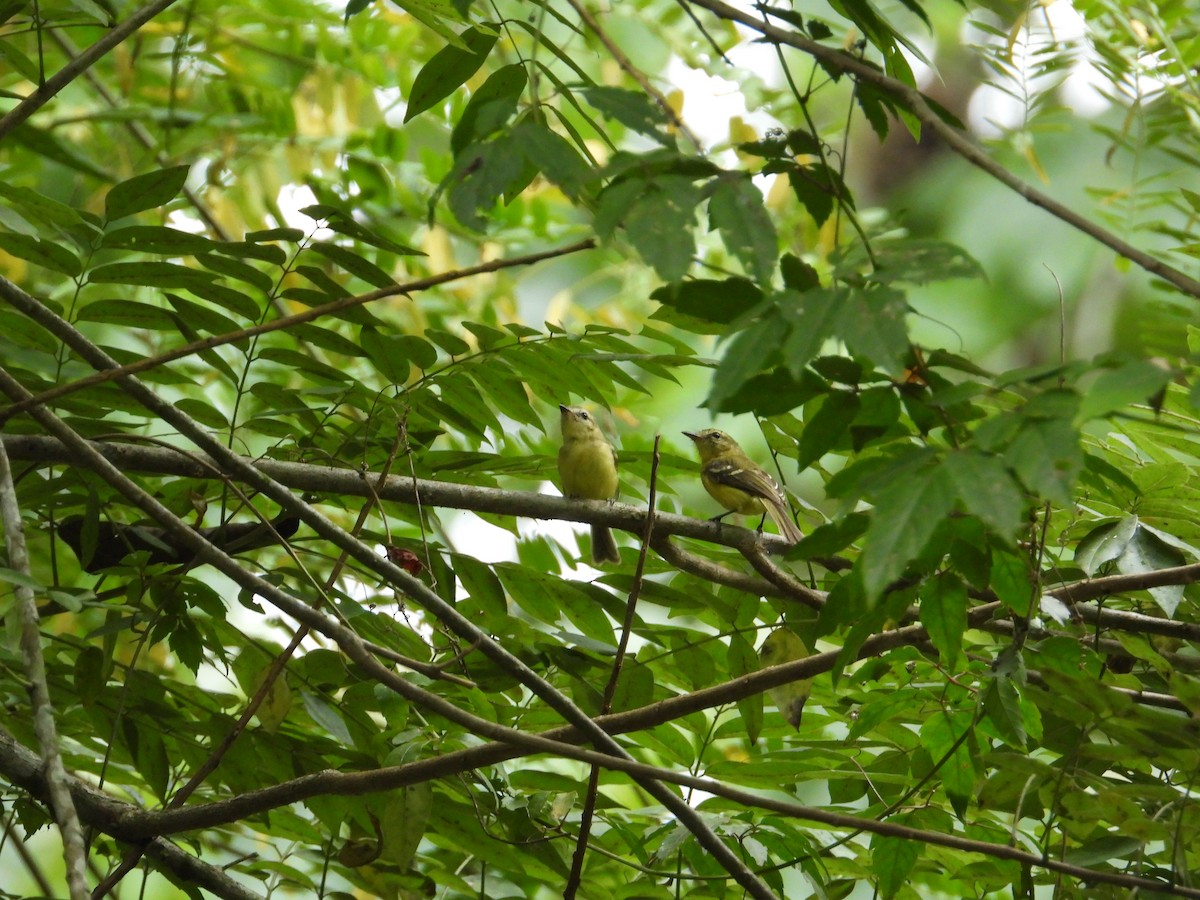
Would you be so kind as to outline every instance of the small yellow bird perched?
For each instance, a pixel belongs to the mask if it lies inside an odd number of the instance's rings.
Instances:
[[[616,453],[592,415],[582,408],[559,405],[562,443],[558,453],[558,466],[563,493],[565,497],[598,500],[611,500],[617,494],[618,482]],[[620,556],[610,529],[602,525],[591,525],[592,557],[595,564],[620,562]]]
[[[682,432],[696,444],[701,462],[701,480],[708,493],[728,511],[714,518],[716,522],[730,513],[770,515],[785,539],[790,543],[796,543],[803,535],[793,520],[785,497],[777,482],[760,466],[753,462],[729,435],[716,429],[706,429],[696,433]],[[761,519],[758,530],[763,531]]]
[[[759,656],[763,668],[809,657],[811,653],[800,637],[786,627],[779,627],[771,632],[760,647]],[[804,706],[811,693],[812,679],[807,678],[769,689],[768,696],[791,725],[798,730]]]

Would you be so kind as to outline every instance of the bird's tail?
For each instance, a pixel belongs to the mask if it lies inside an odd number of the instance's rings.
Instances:
[[[804,536],[791,517],[790,510],[781,502],[772,502],[768,501],[765,505],[768,513],[777,526],[782,537],[790,544],[795,544]]]
[[[608,527],[594,524],[591,528],[592,546],[592,558],[594,564],[613,563],[620,563],[620,556],[612,532]]]

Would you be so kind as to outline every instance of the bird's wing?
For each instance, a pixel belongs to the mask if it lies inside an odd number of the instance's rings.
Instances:
[[[705,471],[711,480],[719,484],[738,489],[773,504],[785,503],[785,499],[780,488],[774,479],[762,468],[753,464],[748,466],[729,460],[715,460],[704,467]]]

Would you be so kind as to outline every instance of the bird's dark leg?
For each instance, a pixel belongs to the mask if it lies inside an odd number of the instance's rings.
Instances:
[[[761,536],[763,533],[766,515],[766,512],[764,512],[761,518],[757,528],[757,533]]]
[[[733,512],[732,510],[727,510],[727,511],[711,518],[707,521],[713,522],[719,525],[723,524],[722,520]]]

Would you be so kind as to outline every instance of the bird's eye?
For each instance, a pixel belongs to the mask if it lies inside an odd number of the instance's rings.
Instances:
[[[580,418],[586,421],[590,419],[589,415],[586,411],[582,411],[580,414]]]

